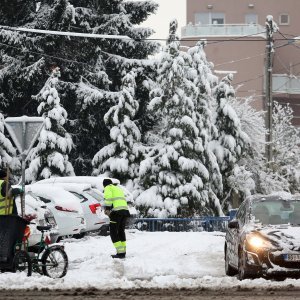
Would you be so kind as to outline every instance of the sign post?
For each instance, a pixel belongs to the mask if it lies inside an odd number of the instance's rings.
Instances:
[[[24,196],[25,190],[25,163],[29,152],[38,138],[41,131],[44,125],[44,117],[33,117],[23,116],[21,117],[9,117],[5,119],[5,126],[17,148],[21,155],[22,161],[22,189],[23,191],[21,199],[21,205],[22,217],[24,217],[25,209],[25,200]]]

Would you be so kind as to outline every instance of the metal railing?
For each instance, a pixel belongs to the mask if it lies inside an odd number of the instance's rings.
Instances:
[[[205,37],[214,36],[240,36],[257,35],[265,38],[266,36],[264,27],[258,24],[215,24],[199,25],[201,24],[195,25],[189,24],[182,28],[182,37],[186,37],[201,36]]]
[[[152,232],[159,231],[180,232],[199,231],[225,231],[227,227],[227,224],[230,219],[229,215],[224,217],[210,217],[188,218],[168,218],[164,219],[160,218],[139,218],[135,220],[134,227],[135,228],[141,231],[148,231]]]

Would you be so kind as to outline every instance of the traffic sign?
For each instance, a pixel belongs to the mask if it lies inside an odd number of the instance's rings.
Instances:
[[[5,126],[9,133],[17,148],[21,154],[22,164],[22,190],[25,191],[25,162],[29,152],[33,146],[39,135],[44,125],[45,119],[42,117],[33,117],[24,116],[20,117],[9,117],[5,119]],[[25,211],[25,200],[24,193],[22,193],[21,200],[21,207],[22,217],[24,217]]]
[[[23,116],[21,117],[9,117],[5,119],[5,125],[9,133],[17,148],[21,154],[25,154],[26,156],[33,146],[39,135],[43,127],[44,123],[44,117],[33,117]]]

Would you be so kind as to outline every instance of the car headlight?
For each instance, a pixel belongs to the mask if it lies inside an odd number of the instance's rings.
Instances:
[[[274,245],[273,247],[272,243],[260,236],[255,234],[251,234],[247,236],[246,240],[246,244],[248,247],[249,245],[251,249],[257,249],[255,250],[263,249],[267,249],[274,248]]]

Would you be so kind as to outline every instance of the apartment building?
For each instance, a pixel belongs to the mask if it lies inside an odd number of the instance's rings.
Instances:
[[[274,100],[283,103],[289,103],[294,111],[294,124],[300,127],[300,43],[297,44],[294,38],[300,35],[300,0],[187,0],[187,25],[182,30],[183,46],[193,46],[200,39],[207,39],[208,44],[206,50],[208,60],[213,62],[216,74],[221,77],[230,71],[235,75],[233,84],[237,90],[237,97],[243,97],[252,96],[256,99],[254,104],[257,109],[266,109],[265,96],[265,70],[266,32],[265,24],[267,15],[272,15],[279,28],[279,32],[274,35],[274,46],[272,86]]]

